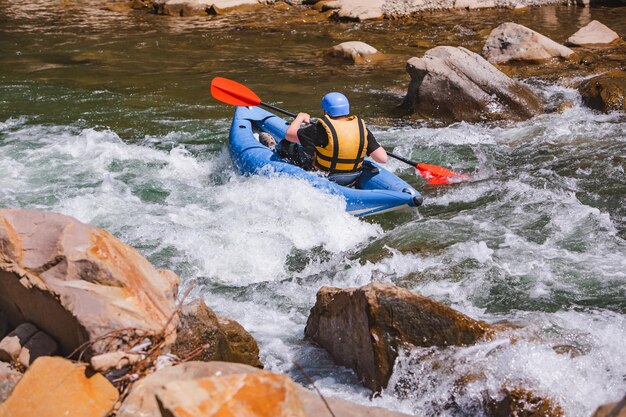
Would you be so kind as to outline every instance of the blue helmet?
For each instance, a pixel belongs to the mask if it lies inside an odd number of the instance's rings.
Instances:
[[[337,92],[330,92],[323,97],[322,102],[322,108],[329,116],[334,117],[346,116],[350,114],[349,102],[345,95]]]

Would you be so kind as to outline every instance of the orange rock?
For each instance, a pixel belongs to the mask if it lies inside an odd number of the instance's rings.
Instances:
[[[8,399],[0,405],[0,417],[64,416],[81,417],[87,417],[108,416],[118,398],[118,392],[100,373],[88,377],[85,372],[86,366],[74,363],[68,360],[57,357],[41,357],[34,362],[19,382]]]
[[[57,341],[63,354],[68,354],[86,342],[120,329],[136,328],[138,334],[161,332],[174,310],[178,279],[173,272],[156,269],[134,249],[124,244],[106,231],[57,213],[16,209],[0,209],[0,309],[6,313],[10,325],[15,326],[28,320]],[[111,349],[124,348],[123,344],[109,345],[110,338],[91,346],[92,353],[102,353]],[[170,321],[172,329],[177,324]]]
[[[162,416],[187,417],[193,416],[216,417],[306,417],[303,408],[297,394],[297,385],[286,376],[264,372],[254,374],[244,374],[198,379],[191,381],[180,381],[167,384],[156,394],[162,410]]]

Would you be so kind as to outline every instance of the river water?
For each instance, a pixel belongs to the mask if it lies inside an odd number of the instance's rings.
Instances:
[[[0,0],[0,207],[23,207],[61,212],[106,229],[141,252],[157,266],[175,270],[186,287],[195,283],[190,297],[202,297],[218,313],[237,320],[256,337],[267,370],[285,372],[306,385],[297,362],[326,395],[419,415],[481,416],[484,395],[498,397],[501,387],[525,387],[560,404],[566,416],[588,417],[599,404],[620,399],[626,390],[626,172],[626,117],[623,113],[601,114],[585,109],[572,85],[582,75],[525,80],[553,109],[570,102],[571,107],[518,123],[442,125],[396,114],[409,80],[403,64],[436,44],[462,45],[478,52],[491,28],[512,19],[562,42],[580,26],[596,18],[625,36],[624,9],[584,9],[556,5],[519,13],[504,11],[425,13],[419,18],[365,23],[334,23],[299,9],[277,7],[238,16],[177,19],[139,11],[112,12],[94,2],[59,2]],[[388,166],[425,194],[422,209],[357,220],[344,212],[344,202],[290,178],[243,178],[234,171],[226,147],[232,109],[210,99],[209,84],[214,75],[232,78],[251,87],[261,98],[292,111],[318,112],[320,95],[331,89],[345,92],[385,147],[420,161],[443,165],[474,175],[474,181],[450,186],[427,187],[411,168],[392,160]],[[389,388],[376,397],[360,386],[354,372],[334,365],[325,352],[303,340],[303,330],[318,289],[324,285],[350,287],[363,285],[373,280],[394,283],[433,298],[487,323],[510,322],[520,327],[472,347],[413,351],[398,361]],[[388,55],[377,65],[355,66],[324,57],[324,49],[346,40],[364,40]],[[479,374],[460,389],[456,381]]]

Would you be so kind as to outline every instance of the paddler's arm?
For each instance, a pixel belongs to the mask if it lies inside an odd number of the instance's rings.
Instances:
[[[386,163],[388,159],[388,156],[385,150],[376,140],[373,134],[367,128],[367,138],[368,142],[367,151],[367,155],[372,158],[375,162],[382,163]]]
[[[299,113],[294,120],[288,128],[285,137],[285,139],[293,143],[300,143],[297,133],[301,127],[302,123],[310,123],[310,115],[306,113]]]

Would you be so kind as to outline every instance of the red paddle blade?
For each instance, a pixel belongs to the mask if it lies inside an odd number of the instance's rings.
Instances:
[[[416,167],[420,173],[426,180],[428,184],[437,185],[455,183],[469,180],[469,176],[465,174],[459,174],[446,168],[439,166],[421,163],[420,163],[416,165]]]
[[[220,77],[214,77],[211,83],[211,95],[217,100],[231,105],[240,106],[256,106],[260,104],[261,100],[255,93],[245,86],[232,80]]]

